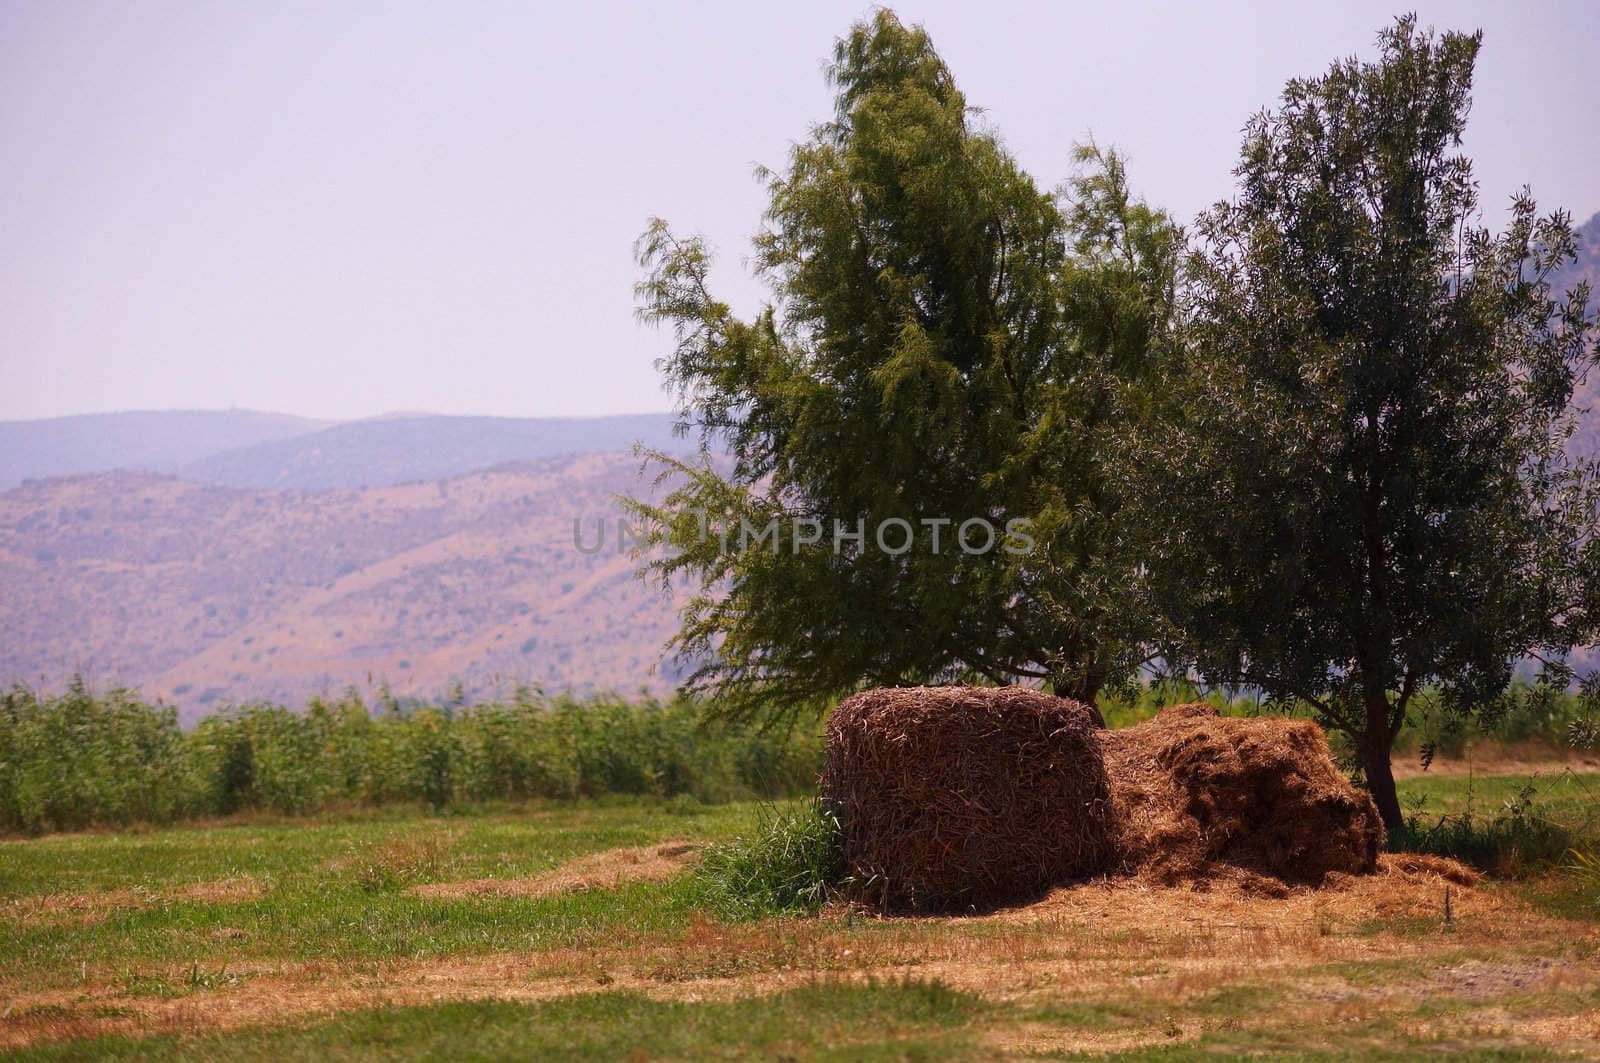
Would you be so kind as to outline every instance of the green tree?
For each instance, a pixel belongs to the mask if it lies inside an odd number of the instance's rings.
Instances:
[[[1119,422],[1152,377],[1173,308],[1173,279],[1182,237],[1165,216],[1130,197],[1121,159],[1091,146],[1078,149],[1079,172],[1063,196],[1039,189],[968,105],[924,31],[881,11],[838,41],[829,77],[836,90],[835,115],[795,147],[783,173],[763,172],[771,202],[755,242],[754,267],[773,292],[771,302],[746,321],[709,293],[709,249],[655,221],[639,241],[641,318],[671,330],[676,345],[661,366],[706,449],[698,462],[655,456],[673,487],[658,503],[632,506],[649,528],[647,576],[695,586],[671,648],[694,665],[686,683],[731,717],[779,718],[813,708],[860,686],[974,678],[1005,682],[1039,678],[1091,705],[1101,687],[1131,677],[1147,652],[1149,612],[1122,526],[1127,478],[1115,462]],[[753,546],[721,541],[716,529],[765,529],[776,519],[777,534]],[[998,538],[986,553],[983,526],[970,526],[964,551],[957,540],[967,520],[987,520]]]
[[[1169,428],[1146,438],[1161,496],[1171,503],[1152,552],[1159,599],[1181,633],[1187,656],[1210,681],[1261,687],[1272,697],[1309,703],[1328,726],[1348,733],[1386,823],[1401,821],[1389,757],[1393,741],[1419,693],[1431,687],[1456,711],[1492,703],[1526,654],[1558,663],[1569,649],[1594,637],[1597,610],[1596,469],[1563,451],[1575,423],[1574,386],[1594,363],[1587,287],[1553,293],[1546,277],[1574,253],[1568,216],[1539,217],[1527,192],[1516,198],[1502,234],[1479,227],[1470,161],[1459,153],[1479,35],[1424,32],[1405,17],[1381,34],[1377,62],[1343,61],[1319,78],[1289,82],[1279,108],[1251,120],[1243,144],[1238,197],[1203,216],[1188,273],[1185,357],[1170,386]]]

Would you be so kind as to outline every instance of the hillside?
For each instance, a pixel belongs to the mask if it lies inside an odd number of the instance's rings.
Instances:
[[[1569,290],[1581,281],[1587,281],[1590,287],[1590,309],[1600,303],[1600,212],[1578,229],[1579,243],[1578,258],[1553,278],[1554,286],[1560,290]],[[1590,410],[1571,445],[1571,452],[1592,457],[1600,457],[1600,373],[1594,373],[1579,392],[1578,402]]]
[[[26,479],[69,475],[119,468],[169,472],[216,452],[268,443],[321,430],[332,422],[247,410],[218,411],[144,411],[84,415],[0,423],[0,490],[7,490]]]
[[[186,720],[229,701],[262,698],[297,703],[318,692],[388,683],[397,695],[438,696],[456,680],[472,695],[525,680],[553,689],[671,689],[670,677],[652,670],[673,627],[672,606],[633,578],[630,560],[615,551],[614,492],[638,492],[637,459],[613,453],[499,467],[453,480],[356,491],[262,492],[207,486],[152,474],[117,472],[27,484],[0,496],[0,679],[57,682],[72,671],[88,671],[97,681],[134,684],[179,705]],[[573,548],[573,518],[581,517],[589,545],[600,516],[610,517],[605,552],[590,556]]]
[[[1577,232],[1579,238],[1578,257],[1553,277],[1554,286],[1562,290],[1570,289],[1581,281],[1588,281],[1591,287],[1591,309],[1600,294],[1600,212],[1578,227]]]
[[[431,416],[390,417],[339,424],[316,433],[243,447],[211,455],[187,465],[180,472],[186,479],[240,488],[313,490],[376,487],[456,476],[507,462],[529,461],[570,454],[626,451],[637,441],[653,447],[673,447],[672,416],[665,413],[583,418],[530,418]]]

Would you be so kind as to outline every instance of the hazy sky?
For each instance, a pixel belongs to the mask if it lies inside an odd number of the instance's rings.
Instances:
[[[740,308],[760,297],[741,264],[764,202],[752,165],[784,163],[788,146],[830,110],[821,71],[835,37],[872,8],[858,3],[723,4],[155,3],[0,0],[0,419],[124,409],[252,407],[340,419],[396,410],[535,415],[646,411],[669,406],[652,364],[666,341],[633,321],[631,243],[652,213],[707,236],[721,254],[716,284]],[[972,103],[982,107],[1030,172],[1050,187],[1066,176],[1070,143],[1091,134],[1130,153],[1136,189],[1184,218],[1230,192],[1240,126],[1293,76],[1317,73],[1343,54],[1373,54],[1372,38],[1402,5],[1176,4],[895,4],[903,19],[925,23]],[[1582,220],[1600,208],[1600,124],[1595,121],[1600,2],[1524,3],[1417,3],[1424,24],[1486,31],[1468,143],[1492,222],[1516,187],[1529,182],[1543,207],[1567,206]]]

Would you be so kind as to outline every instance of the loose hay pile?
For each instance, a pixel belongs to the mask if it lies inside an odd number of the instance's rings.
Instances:
[[[1221,718],[1209,705],[1177,706],[1138,726],[1110,732],[1097,729],[1084,705],[1024,688],[939,687],[871,690],[846,699],[830,717],[823,794],[844,812],[846,859],[861,898],[891,909],[919,909],[986,906],[1024,900],[1053,884],[1100,874],[1126,873],[1165,884],[1229,880],[1257,892],[1282,893],[1289,885],[1320,885],[1329,873],[1362,874],[1375,870],[1384,834],[1374,804],[1339,773],[1320,727],[1306,720]]]
[[[984,906],[1024,899],[1059,881],[1100,872],[1114,860],[1115,848],[1107,778],[1090,713],[1083,705],[1024,688],[938,687],[870,690],[849,698],[834,709],[827,727],[828,756],[822,794],[845,809],[846,859],[862,896],[886,908],[915,909]]]
[[[1337,769],[1322,729],[1312,721],[1278,718],[1226,719],[1204,704],[1171,707],[1143,724],[1099,734],[1111,783],[1122,869],[1166,883],[1240,871],[1294,885],[1319,885],[1329,872],[1357,874],[1374,871],[1384,837],[1381,820],[1369,795],[1353,787]]]

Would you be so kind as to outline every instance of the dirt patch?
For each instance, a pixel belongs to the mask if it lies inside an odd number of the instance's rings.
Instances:
[[[543,874],[516,878],[486,878],[415,886],[408,891],[419,896],[450,899],[477,897],[536,897],[587,890],[612,890],[631,883],[665,880],[681,872],[701,847],[685,840],[655,846],[614,849],[581,856]]]
[[[1503,998],[1509,994],[1547,988],[1567,981],[1574,972],[1576,966],[1570,961],[1541,957],[1515,963],[1501,963],[1472,960],[1445,969],[1433,975],[1423,989],[1424,994],[1441,994],[1479,1001]],[[1582,979],[1573,988],[1582,987]]]

